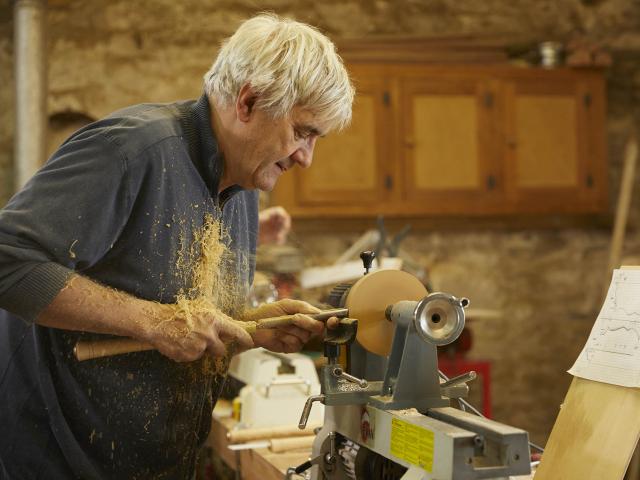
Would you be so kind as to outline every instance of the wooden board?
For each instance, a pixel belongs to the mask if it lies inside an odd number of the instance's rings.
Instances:
[[[574,377],[553,429],[534,480],[622,480],[626,471],[640,435],[640,389],[618,386]]]
[[[535,476],[535,480],[614,480],[623,478],[640,434],[640,390],[597,382],[575,377],[572,382],[553,429]]]

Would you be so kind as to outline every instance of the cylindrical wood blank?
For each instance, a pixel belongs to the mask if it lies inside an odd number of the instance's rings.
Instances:
[[[307,449],[311,448],[315,439],[315,436],[303,436],[305,437],[289,438],[276,438],[271,440],[270,450],[275,453],[280,453],[289,451],[294,450],[303,449]]]
[[[227,439],[229,444],[245,443],[252,441],[278,438],[295,437],[301,437],[313,435],[314,429],[322,426],[322,423],[309,423],[305,430],[300,430],[297,425],[285,426],[279,426],[259,428],[253,428],[237,430],[232,430],[227,433]]]

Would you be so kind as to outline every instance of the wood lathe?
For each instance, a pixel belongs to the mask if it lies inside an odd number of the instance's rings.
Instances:
[[[324,426],[317,434],[309,461],[288,470],[287,478],[310,478],[314,480],[396,480],[441,480],[506,479],[512,475],[525,475],[531,472],[528,432],[449,407],[452,400],[460,401],[468,392],[467,382],[475,378],[474,371],[446,381],[438,370],[437,347],[454,341],[463,329],[468,300],[445,293],[429,293],[419,280],[404,271],[380,270],[366,275],[354,283],[336,286],[331,295],[332,306],[348,308],[352,321],[343,320],[337,331],[327,331],[323,346],[327,362],[320,374],[321,394],[309,397],[303,410],[299,427],[304,428],[313,404],[320,401],[325,407]],[[363,252],[362,256],[367,273],[373,257],[372,252]]]

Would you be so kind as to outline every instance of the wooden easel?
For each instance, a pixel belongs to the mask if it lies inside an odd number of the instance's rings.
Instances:
[[[555,423],[534,480],[622,480],[628,467],[640,435],[640,388],[623,387],[575,377],[573,380]],[[621,267],[625,269],[640,269],[640,267]]]

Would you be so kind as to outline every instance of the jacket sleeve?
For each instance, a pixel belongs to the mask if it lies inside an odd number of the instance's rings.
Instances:
[[[63,144],[42,169],[9,202],[0,212],[0,307],[30,322],[48,305],[64,286],[73,271],[80,271],[94,265],[110,248],[125,224],[130,213],[131,197],[126,176],[127,166],[126,159],[114,144],[97,130],[88,128]]]

